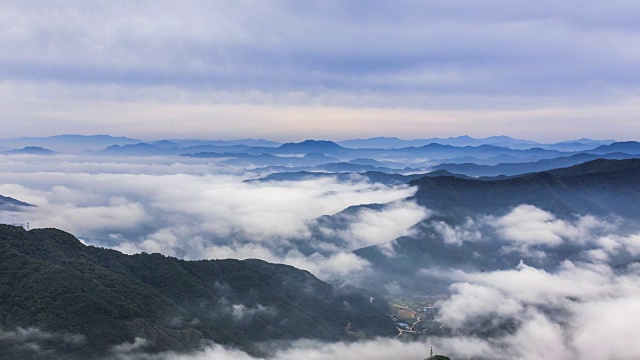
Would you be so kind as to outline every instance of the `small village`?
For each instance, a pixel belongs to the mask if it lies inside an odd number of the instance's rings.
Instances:
[[[408,298],[395,298],[390,300],[390,317],[395,322],[398,333],[395,338],[409,337],[415,338],[421,335],[435,334],[444,327],[436,317],[438,312],[437,305],[437,301],[444,299],[445,295],[436,295],[434,296],[415,296]]]

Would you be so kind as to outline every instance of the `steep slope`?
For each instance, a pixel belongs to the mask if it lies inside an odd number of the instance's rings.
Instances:
[[[0,195],[0,210],[16,211],[20,211],[23,207],[30,207],[35,206],[10,197]]]
[[[509,244],[489,228],[482,228],[484,215],[504,216],[519,205],[529,204],[552,213],[560,219],[575,221],[577,215],[595,215],[607,218],[612,215],[623,218],[626,230],[637,229],[637,221],[640,217],[640,210],[637,205],[640,200],[640,159],[618,160],[607,160],[601,159],[570,167],[501,180],[487,181],[449,177],[424,177],[409,183],[419,188],[413,198],[420,204],[436,211],[435,215],[414,227],[414,234],[396,239],[390,246],[393,250],[393,256],[389,256],[389,243],[386,247],[372,246],[356,250],[355,253],[371,262],[378,272],[372,284],[393,282],[405,291],[441,293],[447,291],[449,280],[441,274],[450,274],[452,270],[474,271],[513,268],[522,260],[540,267],[550,269],[566,259],[570,259],[588,248],[578,243],[565,242],[551,247],[533,247],[544,250],[544,256],[538,256],[535,252],[501,251]],[[468,218],[475,219],[476,227],[464,227]],[[476,234],[482,231],[482,241]]]
[[[458,217],[482,214],[494,214],[506,211],[515,206],[526,203],[560,215],[584,214],[603,215],[615,214],[635,219],[640,218],[640,208],[634,205],[640,200],[640,159],[616,160],[599,159],[568,168],[530,174],[502,180],[487,181],[449,177],[425,177],[409,183],[419,188],[414,198],[422,205],[439,211],[444,214]]]
[[[256,353],[255,343],[260,341],[308,338],[328,340],[347,340],[355,337],[344,329],[351,322],[351,330],[367,336],[392,335],[395,327],[384,314],[386,303],[369,303],[369,298],[354,292],[340,292],[306,272],[284,265],[271,264],[258,260],[185,261],[156,254],[125,255],[116,251],[86,246],[70,234],[54,229],[41,229],[26,231],[20,227],[0,225],[0,328],[4,330],[33,327],[55,334],[78,334],[86,339],[75,345],[57,346],[55,350],[84,359],[108,353],[117,344],[134,342],[136,338],[146,338],[148,351],[174,350],[181,351],[197,348],[206,340],[237,347]]]

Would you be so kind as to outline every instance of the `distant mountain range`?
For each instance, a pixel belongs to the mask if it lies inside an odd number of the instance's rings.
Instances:
[[[249,139],[227,140],[207,140],[185,139],[173,139],[169,140],[164,140],[152,142],[153,145],[158,145],[158,143],[167,143],[164,145],[173,144],[168,146],[186,147],[205,146],[216,146],[225,147],[234,146],[257,147],[277,147],[283,144],[281,143],[263,139]]]
[[[52,155],[56,153],[54,151],[40,147],[30,146],[29,147],[25,147],[21,149],[17,149],[5,151],[0,152],[0,155]]]
[[[26,137],[11,139],[0,139],[0,146],[14,149],[28,147],[43,147],[57,152],[66,153],[80,153],[85,150],[98,150],[113,145],[120,145],[133,144],[142,142],[141,140],[124,137],[115,137],[108,135],[80,135],[69,134],[65,135],[59,135],[48,137]]]
[[[279,156],[262,153],[258,155],[243,153],[226,153],[204,152],[192,154],[183,154],[179,156],[194,158],[207,159],[221,159],[220,164],[240,166],[264,166],[309,167],[318,166],[338,161],[338,159],[319,153],[308,153],[301,157],[285,156]]]
[[[640,143],[635,141],[627,141],[625,142],[617,142],[606,145],[603,145],[596,148],[587,152],[595,154],[605,154],[615,152],[625,153],[632,154],[640,154]]]
[[[278,154],[303,154],[313,152],[323,153],[330,156],[339,156],[345,149],[356,150],[390,150],[408,148],[422,148],[429,145],[441,145],[461,148],[489,146],[514,150],[528,150],[534,148],[538,148],[542,150],[568,152],[584,151],[612,144],[614,140],[601,140],[581,139],[550,144],[543,144],[528,140],[516,139],[506,136],[494,136],[481,139],[463,136],[448,138],[434,138],[407,140],[391,137],[383,137],[349,140],[337,142],[318,140],[307,140],[297,143],[282,143],[261,139],[217,140],[182,139],[168,139],[146,142],[156,148],[168,150],[176,150],[201,146],[216,147],[200,151],[219,152],[230,152],[233,147],[234,150],[251,148],[250,153],[255,154],[263,153]],[[47,148],[57,152],[66,153],[80,153],[86,150],[97,151],[105,149],[113,145],[123,146],[143,143],[142,140],[124,137],[116,137],[108,135],[77,135],[70,134],[47,137],[27,137],[11,139],[0,139],[0,148],[14,149],[34,146]],[[627,152],[622,150],[611,150],[610,152],[620,151]],[[224,147],[228,151],[221,151]],[[349,156],[354,154],[350,151]]]
[[[604,140],[580,139],[549,144],[545,144],[529,140],[517,139],[506,136],[493,136],[485,138],[475,138],[465,135],[457,137],[441,138],[429,138],[408,140],[395,137],[378,137],[363,139],[344,140],[333,144],[346,148],[357,149],[387,149],[413,147],[420,147],[434,143],[459,147],[489,145],[524,150],[537,147],[549,150],[568,151],[581,151],[595,148],[599,146],[613,144],[615,140]],[[2,147],[12,149],[30,146],[36,146],[48,148],[58,152],[73,153],[79,153],[85,150],[100,150],[112,145],[127,145],[141,143],[143,140],[126,137],[117,137],[109,135],[87,135],[65,134],[46,137],[26,137],[7,139],[0,139],[0,151]],[[290,143],[284,144],[279,142],[261,139],[214,140],[195,139],[163,139],[147,142],[152,145],[163,148],[183,148],[206,145],[223,147],[238,146],[265,148],[273,148],[285,146],[280,150],[287,150]],[[335,146],[327,142],[326,146],[333,147]]]
[[[429,170],[445,170],[454,174],[478,177],[510,176],[573,165],[598,158],[625,159],[640,155],[640,143],[634,141],[620,142],[601,140],[581,139],[550,144],[542,144],[532,141],[500,136],[479,139],[466,136],[409,140],[389,137],[383,137],[342,141],[338,143],[326,140],[307,140],[300,142],[281,143],[260,139],[219,140],[170,139],[146,142],[131,138],[102,135],[85,136],[79,135],[61,135],[41,138],[24,138],[0,140],[0,146],[15,148],[1,152],[0,154],[35,154],[40,155],[69,152],[78,154],[125,157],[132,156],[179,156],[204,159],[214,159],[222,165],[257,168],[258,172],[266,173],[273,172],[375,172],[408,174],[413,173],[425,173]]]
[[[76,340],[55,342],[55,337],[40,345],[43,352],[50,351],[65,359],[89,359],[105,357],[118,344],[135,342],[137,337],[146,339],[145,350],[152,352],[169,350],[180,351],[196,349],[210,341],[240,348],[253,354],[259,354],[257,344],[270,340],[310,339],[344,341],[361,337],[390,336],[396,333],[394,323],[385,315],[389,305],[381,299],[372,302],[369,296],[347,289],[338,290],[319,280],[309,273],[289,266],[272,264],[259,260],[184,261],[158,254],[123,255],[117,251],[85,246],[70,234],[54,229],[39,229],[27,231],[20,227],[0,225],[0,321],[3,331],[18,328],[36,328],[40,331]],[[0,338],[4,358],[29,358],[29,348],[14,346],[6,339]]]
[[[529,163],[502,163],[495,165],[480,165],[472,163],[455,164],[447,163],[434,166],[433,169],[438,170],[445,170],[457,174],[463,174],[468,176],[479,177],[510,176],[523,174],[527,173],[544,171],[562,167],[566,167],[575,165],[601,158],[608,159],[629,159],[638,157],[638,154],[630,154],[618,152],[612,152],[599,155],[588,153],[579,153],[574,155],[549,159],[545,159]]]
[[[409,174],[405,175],[396,173],[391,173],[376,171],[366,171],[357,174],[362,178],[372,183],[379,183],[387,185],[401,185],[420,178],[427,177],[450,176],[462,178],[469,178],[468,176],[450,173],[444,170],[433,171],[433,172],[418,174]],[[276,181],[298,181],[330,177],[335,178],[339,181],[353,181],[358,179],[350,172],[321,172],[300,171],[296,172],[277,172],[258,179],[248,180],[248,182],[257,181],[263,182]]]
[[[339,142],[340,145],[349,148],[388,148],[419,147],[434,143],[461,147],[470,146],[491,145],[516,149],[529,149],[534,147],[538,147],[550,150],[569,151],[580,151],[590,149],[602,145],[607,145],[614,142],[613,140],[601,140],[581,139],[551,144],[544,144],[537,142],[528,140],[516,139],[506,136],[493,136],[485,138],[475,138],[466,135],[462,136],[445,138],[434,138],[407,140],[401,139],[394,137],[379,137],[364,139],[347,140]]]

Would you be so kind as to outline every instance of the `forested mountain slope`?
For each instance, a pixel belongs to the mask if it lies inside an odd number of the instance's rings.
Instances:
[[[125,255],[117,251],[85,246],[72,235],[56,229],[38,229],[27,231],[20,227],[0,225],[0,329],[34,328],[83,340],[75,343],[50,344],[54,351],[83,358],[108,353],[118,344],[134,342],[136,338],[146,338],[148,351],[176,350],[181,351],[197,348],[207,340],[256,352],[255,344],[262,341],[307,338],[327,340],[346,340],[361,336],[394,335],[394,325],[385,315],[386,303],[379,301],[370,302],[369,297],[353,292],[342,292],[319,280],[309,273],[289,266],[272,264],[259,260],[243,260],[185,261],[157,254]],[[24,351],[5,342],[1,345],[15,358]]]

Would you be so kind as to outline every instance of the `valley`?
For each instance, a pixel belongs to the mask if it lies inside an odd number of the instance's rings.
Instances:
[[[640,202],[640,52],[639,1],[617,0],[582,2],[552,1],[278,0],[88,1],[4,0],[0,6],[0,360],[640,360]]]
[[[53,154],[5,153],[14,168],[0,172],[2,199],[2,254],[0,326],[6,333],[4,345],[14,357],[33,357],[32,344],[52,355],[43,359],[117,357],[130,347],[133,354],[186,354],[210,351],[218,345],[258,358],[273,356],[272,344],[317,341],[335,344],[375,343],[378,339],[433,346],[457,354],[451,339],[477,336],[491,348],[526,329],[531,318],[523,310],[557,323],[564,321],[554,303],[536,304],[513,293],[512,282],[505,288],[493,280],[505,277],[550,277],[550,281],[560,281],[574,272],[609,277],[611,282],[635,276],[633,265],[609,274],[606,269],[636,261],[640,253],[637,246],[640,163],[632,154],[607,156],[609,148],[633,152],[635,144],[608,142],[569,156],[565,150],[503,150],[492,145],[445,145],[388,149],[352,149],[327,141],[260,145],[216,142],[181,145],[177,139],[129,148],[124,144],[114,153]],[[456,174],[448,164],[468,151],[492,159],[522,156],[519,171],[543,167],[545,171],[479,177],[465,164]],[[215,146],[221,152],[179,156],[192,147]],[[592,301],[573,291],[563,297],[588,305]],[[529,166],[532,154],[557,157]],[[432,152],[443,160],[413,161]],[[546,169],[553,164],[568,164],[572,166]],[[156,146],[174,150],[153,153]],[[479,165],[506,170],[504,165]],[[55,171],[64,165],[66,174]]]

